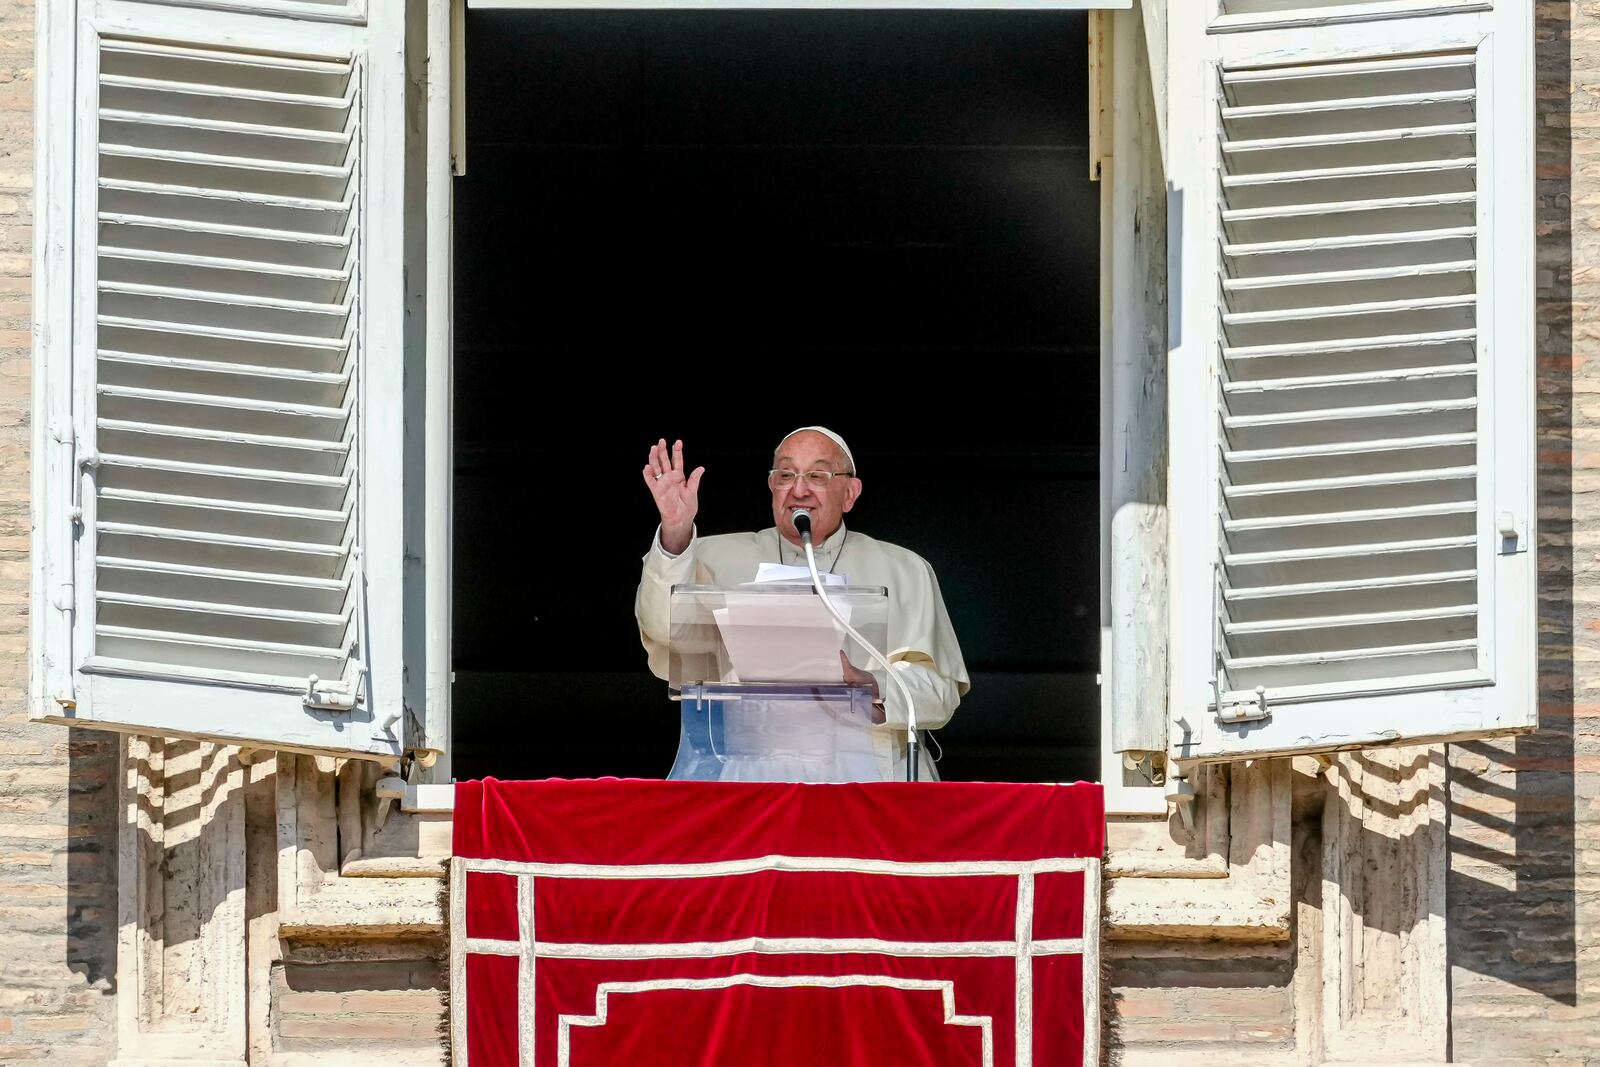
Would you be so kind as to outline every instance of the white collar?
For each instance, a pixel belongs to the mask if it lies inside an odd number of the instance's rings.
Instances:
[[[848,530],[842,521],[839,527],[823,544],[814,546],[814,550],[820,570],[832,571],[836,565],[848,538]],[[774,526],[773,531],[778,543],[778,562],[786,564],[804,566],[806,562],[804,548],[789,542]]]

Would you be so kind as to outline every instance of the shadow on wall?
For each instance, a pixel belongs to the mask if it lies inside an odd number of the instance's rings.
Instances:
[[[119,735],[75,728],[66,733],[69,772],[66,866],[66,967],[80,975],[88,987],[112,996],[116,989],[118,924],[117,917],[117,858]]]
[[[1538,635],[1540,724],[1539,732],[1511,740],[1460,744],[1451,749],[1450,809],[1449,940],[1457,1055],[1473,1052],[1471,1017],[1482,1017],[1485,1053],[1503,1046],[1491,1030],[1506,1023],[1491,1010],[1475,1013],[1473,1004],[1510,995],[1506,982],[1565,1006],[1577,1004],[1576,815],[1579,792],[1597,776],[1577,777],[1575,747],[1600,744],[1600,721],[1586,691],[1593,679],[1574,677],[1580,631],[1587,639],[1581,652],[1592,652],[1600,638],[1593,605],[1576,618],[1574,550],[1574,383],[1590,390],[1584,357],[1573,350],[1572,107],[1571,4],[1558,2],[1538,4],[1535,38],[1537,124],[1537,265]],[[1536,1039],[1542,1048],[1579,1040],[1569,1023],[1547,1021],[1570,1032]]]

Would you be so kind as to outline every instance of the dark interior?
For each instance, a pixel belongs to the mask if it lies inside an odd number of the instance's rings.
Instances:
[[[1098,187],[1088,181],[1085,15],[1071,12],[477,12],[467,13],[467,175],[456,180],[454,772],[459,779],[665,775],[677,744],[677,710],[647,668],[630,607],[656,515],[639,473],[654,439],[683,437],[691,464],[706,465],[699,528],[708,534],[772,525],[764,472],[780,435],[799,424],[826,423],[851,441],[865,486],[850,526],[917,551],[934,564],[973,678],[972,692],[940,737],[945,779],[1064,780],[1098,777]]]

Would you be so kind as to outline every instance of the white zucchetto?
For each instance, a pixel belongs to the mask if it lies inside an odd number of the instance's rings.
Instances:
[[[785,435],[780,441],[779,450],[781,450],[782,444],[794,436],[802,432],[816,432],[826,437],[836,444],[844,455],[852,475],[859,473],[849,447],[840,435],[828,428],[818,425],[811,425],[798,428]]]

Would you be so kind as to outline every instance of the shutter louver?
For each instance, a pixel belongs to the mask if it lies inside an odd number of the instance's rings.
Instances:
[[[1171,756],[1204,761],[1477,738],[1528,730],[1536,724],[1534,401],[1534,140],[1531,0],[1226,0],[1169,6],[1169,224],[1173,238],[1169,386],[1172,612],[1170,696]]]
[[[98,302],[95,347],[95,655],[101,657],[250,676],[349,679],[357,600],[354,551],[357,251],[359,234],[359,68],[352,62],[104,39],[99,74]]]
[[[1222,17],[1220,28],[1234,29],[1266,24],[1287,25],[1315,24],[1330,21],[1398,17],[1423,11],[1437,11],[1451,8],[1470,9],[1482,6],[1486,0],[1220,0],[1218,11]]]
[[[1477,206],[1474,55],[1465,53],[1253,69],[1220,70],[1221,458],[1222,557],[1219,563],[1219,655],[1225,690],[1316,688],[1473,670],[1478,662],[1477,487]]]
[[[1274,11],[1334,11],[1371,5],[1374,0],[1222,0],[1222,14],[1259,14]]]

